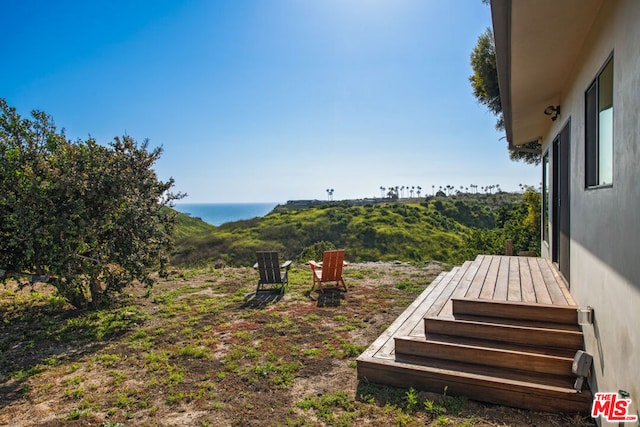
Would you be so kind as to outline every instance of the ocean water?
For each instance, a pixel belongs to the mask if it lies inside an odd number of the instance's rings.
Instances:
[[[212,225],[218,226],[224,223],[264,216],[272,210],[278,203],[195,203],[191,204],[187,203],[178,203],[173,208],[179,212],[188,214],[192,217],[199,218]]]

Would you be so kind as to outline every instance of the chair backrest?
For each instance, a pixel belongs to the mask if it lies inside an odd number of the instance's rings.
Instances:
[[[326,251],[323,253],[322,274],[322,281],[332,281],[341,279],[345,252],[345,250],[332,250],[330,251]]]
[[[258,268],[261,283],[281,283],[282,281],[281,273],[278,256],[278,252],[274,251],[259,251],[256,252]]]

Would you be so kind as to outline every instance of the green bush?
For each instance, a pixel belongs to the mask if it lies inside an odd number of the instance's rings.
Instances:
[[[324,251],[335,250],[336,248],[334,244],[330,242],[322,241],[313,244],[305,248],[300,254],[297,258],[297,261],[301,263],[305,263],[311,260],[322,261]]]
[[[70,142],[62,132],[58,132],[50,116],[38,111],[32,112],[32,119],[23,118],[0,98],[0,222],[0,268],[9,272],[35,274],[50,278],[50,283],[75,307],[95,305],[105,297],[119,292],[135,279],[151,286],[150,272],[155,269],[164,272],[173,235],[175,212],[165,207],[182,196],[170,193],[174,181],[160,182],[152,168],[163,152],[159,148],[149,151],[147,141],[139,145],[130,137],[116,138],[108,147],[91,140]]]

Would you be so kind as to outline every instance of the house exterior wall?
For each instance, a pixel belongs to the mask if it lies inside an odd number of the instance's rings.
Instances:
[[[552,142],[567,122],[571,119],[570,174],[570,292],[581,307],[591,306],[594,310],[594,323],[584,327],[586,350],[594,356],[593,377],[589,380],[593,390],[604,392],[629,391],[633,404],[633,413],[639,412],[640,394],[640,24],[640,0],[611,0],[604,3],[561,94],[561,115],[543,139],[543,152],[550,150]],[[613,129],[614,139],[613,186],[586,189],[585,181],[585,92],[606,62],[613,54],[614,74]],[[551,258],[549,247],[544,241],[541,248],[543,256]]]

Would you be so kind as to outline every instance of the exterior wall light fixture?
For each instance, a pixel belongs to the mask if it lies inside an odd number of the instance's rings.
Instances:
[[[560,106],[558,105],[555,106],[551,105],[547,107],[546,107],[543,114],[551,116],[551,120],[554,121],[557,119],[560,114]]]

